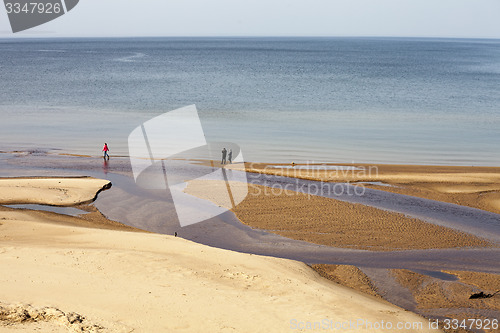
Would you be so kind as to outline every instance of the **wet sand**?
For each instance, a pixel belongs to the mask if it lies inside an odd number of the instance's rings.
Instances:
[[[445,272],[458,279],[454,280],[438,279],[404,269],[402,270],[392,270],[391,274],[401,286],[408,289],[417,305],[413,310],[421,315],[456,319],[460,322],[466,323],[466,328],[444,330],[448,332],[471,332],[482,328],[486,332],[493,332],[498,331],[491,322],[500,318],[500,297],[496,296],[487,298],[470,299],[471,295],[479,293],[491,294],[500,289],[500,276],[495,274],[451,271]],[[481,321],[471,323],[471,319],[477,319]]]
[[[486,240],[448,228],[438,226],[398,213],[390,212],[359,204],[354,204],[333,199],[285,190],[280,190],[252,184],[247,197],[235,207],[230,207],[241,222],[251,227],[264,230],[290,238],[333,247],[360,249],[376,251],[388,251],[418,249],[430,249],[496,246]],[[190,181],[184,192],[210,201],[225,207],[228,203],[224,195],[226,186],[226,182],[205,180],[206,181]],[[239,188],[235,184],[231,188]]]
[[[330,280],[345,286],[376,297],[382,297],[377,293],[377,289],[370,280],[368,276],[362,272],[359,268],[351,265],[337,265],[319,264],[315,264],[310,266],[323,277]]]
[[[245,163],[246,172],[253,172],[329,182],[341,182],[360,183],[364,182],[363,186],[375,188],[380,190],[420,197],[428,199],[446,202],[477,208],[496,213],[500,213],[500,167],[437,166],[419,165],[352,164],[348,163],[344,164],[307,165],[303,164],[291,165],[252,163]],[[236,170],[244,168],[242,164],[236,164],[228,167]],[[384,185],[368,184],[371,182],[380,182]],[[336,166],[339,170],[326,169]],[[318,169],[311,170],[311,166]]]

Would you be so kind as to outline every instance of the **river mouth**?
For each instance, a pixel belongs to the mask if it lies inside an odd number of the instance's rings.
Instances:
[[[98,158],[55,156],[30,156],[0,159],[3,176],[38,176],[42,175],[75,176],[90,176],[110,180],[113,184],[112,188],[101,193],[94,204],[106,217],[133,227],[153,232],[172,235],[176,233],[181,237],[203,244],[236,251],[286,258],[311,263],[344,264],[365,267],[388,268],[403,268],[433,272],[445,269],[471,270],[495,273],[500,273],[500,266],[497,261],[499,248],[466,248],[392,251],[382,252],[329,247],[286,238],[263,230],[253,229],[241,223],[230,210],[199,223],[180,228],[173,200],[168,190],[150,190],[142,188],[134,182],[128,158],[115,158],[108,162]],[[497,245],[500,241],[500,215],[471,208],[367,188],[363,195],[349,195],[355,192],[359,185],[342,184],[347,191],[341,194],[330,192],[318,193],[323,196],[371,206],[376,208],[404,213],[434,224],[454,228],[487,239]],[[294,178],[256,174],[247,174],[248,184],[256,184],[288,186],[293,190],[301,191],[308,186],[330,186],[335,183],[322,183]],[[211,171],[209,167],[198,165],[197,167]],[[188,177],[183,169],[182,176]]]

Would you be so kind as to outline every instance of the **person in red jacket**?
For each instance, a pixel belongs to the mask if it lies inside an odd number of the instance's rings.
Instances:
[[[109,160],[109,156],[108,153],[109,149],[107,145],[107,143],[105,143],[103,148],[102,151],[104,152],[103,157],[105,160],[107,156],[108,161]]]

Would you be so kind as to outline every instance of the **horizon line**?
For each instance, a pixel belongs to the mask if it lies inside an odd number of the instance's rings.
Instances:
[[[50,32],[40,32],[36,34],[16,34],[9,32],[11,36],[3,35],[4,32],[0,32],[0,39],[102,39],[121,38],[125,39],[132,38],[211,38],[240,38],[244,39],[259,38],[263,39],[268,38],[319,38],[365,38],[369,39],[386,38],[395,39],[399,38],[404,39],[453,39],[486,40],[500,40],[500,37],[481,37],[477,36],[473,37],[449,36],[399,36],[395,35],[391,36],[385,35],[166,35],[162,36],[158,35],[141,35],[135,36],[131,35],[115,36],[53,36],[41,35],[44,34],[50,34]]]

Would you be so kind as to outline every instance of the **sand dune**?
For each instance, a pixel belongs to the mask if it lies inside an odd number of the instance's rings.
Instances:
[[[10,304],[20,302],[38,307],[51,306],[66,312],[75,312],[87,318],[91,322],[114,331],[141,331],[146,332],[170,330],[192,332],[206,331],[215,332],[233,329],[239,332],[281,332],[290,330],[290,320],[315,321],[326,319],[345,321],[362,319],[373,322],[423,321],[415,315],[378,300],[324,280],[303,263],[239,253],[212,248],[168,236],[61,226],[29,221],[22,213],[3,216],[1,229],[4,240],[0,248],[0,266],[9,268],[2,276],[1,292],[3,302]]]

